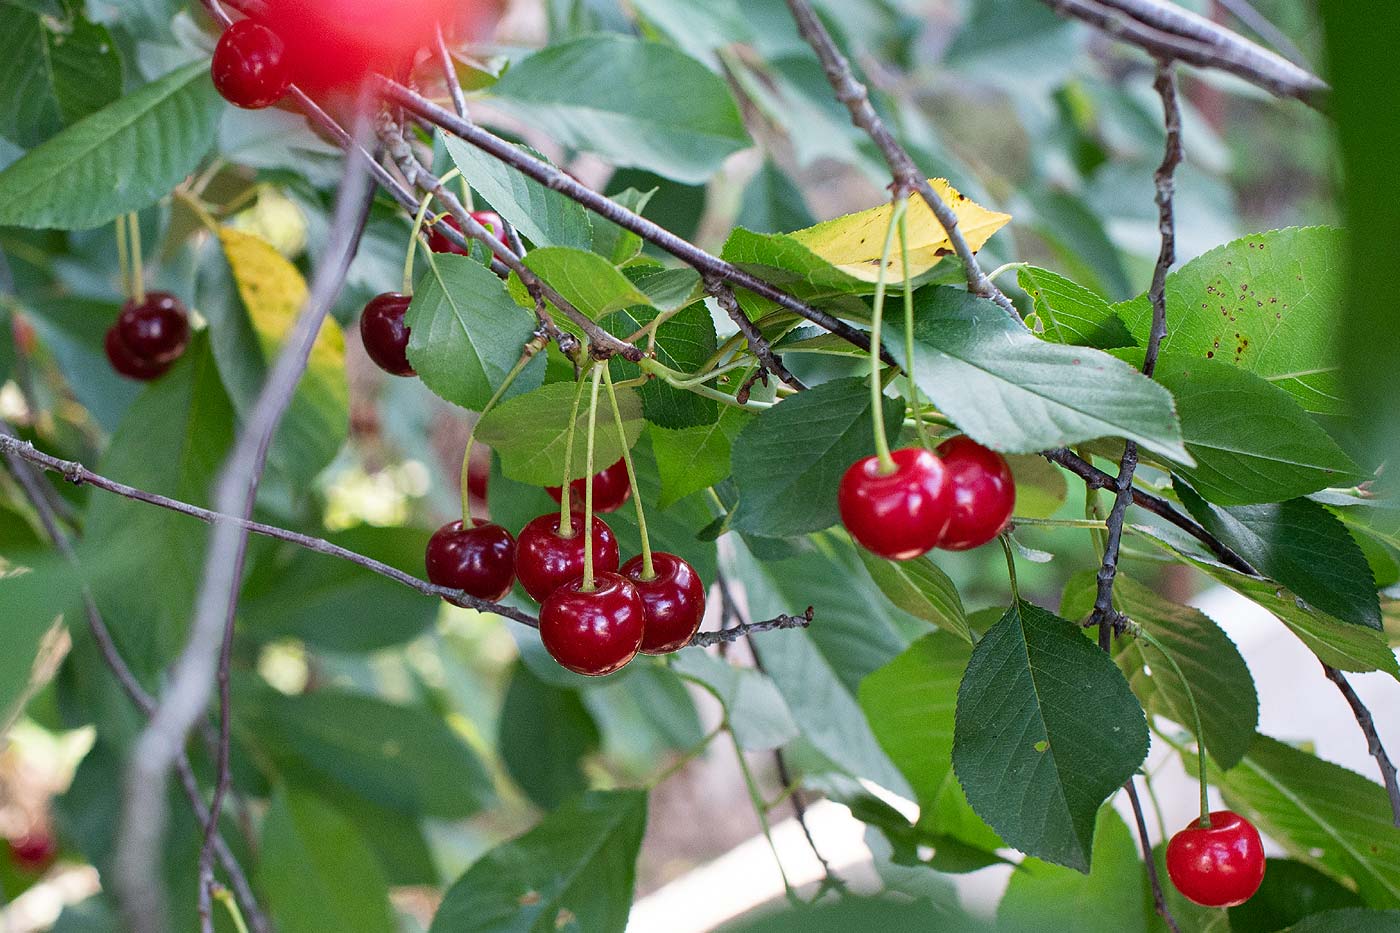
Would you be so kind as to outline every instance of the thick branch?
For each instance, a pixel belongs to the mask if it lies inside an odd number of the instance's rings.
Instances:
[[[1376,761],[1384,783],[1391,807],[1395,825],[1400,828],[1400,782],[1397,778],[1397,769],[1389,757],[1380,737],[1371,713],[1354,689],[1339,670],[1324,663],[1323,667],[1326,675],[1338,688],[1350,707],[1368,743],[1368,750]]]
[[[708,278],[705,284],[709,292],[738,328],[748,344],[750,350],[760,363],[759,375],[765,372],[771,373],[781,381],[798,391],[806,390],[806,386],[786,368],[781,357],[773,352],[771,345],[753,321],[745,314],[732,290],[719,278]],[[747,402],[749,397],[748,390],[741,390],[737,397],[741,403]]]

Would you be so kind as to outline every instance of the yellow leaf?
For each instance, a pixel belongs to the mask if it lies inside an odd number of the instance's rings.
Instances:
[[[881,256],[893,209],[892,204],[844,216],[789,235],[814,253],[853,277],[869,282],[877,281]],[[945,231],[927,204],[916,194],[910,200],[908,216],[910,275],[918,277],[954,251]],[[959,228],[975,252],[1011,219],[1009,215],[988,210],[962,195],[942,179],[929,179],[932,188],[953,210],[959,221]],[[887,276],[893,282],[903,278],[899,243],[896,239]]]

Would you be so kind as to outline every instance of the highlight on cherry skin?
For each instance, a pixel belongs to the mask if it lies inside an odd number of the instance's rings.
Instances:
[[[534,519],[523,528],[517,538],[515,565],[516,575],[527,593],[538,602],[544,602],[560,587],[582,577],[584,570],[584,551],[583,522],[580,515],[573,515],[571,534],[561,534],[561,516],[555,511]],[[596,573],[615,573],[620,565],[619,546],[609,526],[595,515],[592,524],[593,548],[593,565]]]
[[[1195,903],[1209,907],[1233,907],[1244,903],[1257,892],[1263,881],[1266,863],[1262,841],[1256,828],[1245,818],[1229,810],[1210,812],[1210,827],[1202,827],[1197,820],[1171,837],[1166,852],[1167,871],[1172,883],[1182,895]]]
[[[632,489],[625,462],[620,460],[592,477],[593,495],[593,508],[596,513],[612,513],[621,508],[631,497]],[[586,489],[583,478],[570,482],[571,508],[581,512],[584,507]],[[548,494],[558,503],[562,503],[562,487],[547,487]]]
[[[944,465],[934,454],[921,448],[903,448],[890,453],[896,469],[883,474],[878,456],[870,456],[854,463],[842,478],[838,492],[838,505],[843,525],[858,543],[873,553],[891,560],[910,560],[926,553],[938,544],[948,526],[955,504],[953,488]]]
[[[593,589],[585,591],[581,576],[558,588],[545,600],[540,612],[540,638],[551,656],[566,669],[587,676],[603,676],[620,670],[635,658],[642,646],[645,628],[645,608],[642,598],[631,581],[615,572],[596,573]]]

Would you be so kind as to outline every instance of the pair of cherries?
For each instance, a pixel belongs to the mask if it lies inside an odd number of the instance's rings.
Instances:
[[[183,303],[176,296],[163,292],[148,292],[143,301],[130,300],[125,303],[116,321],[107,331],[104,342],[105,352],[114,370],[125,377],[140,381],[152,381],[165,374],[186,349],[190,333],[188,313]]]
[[[372,299],[363,310],[360,320],[360,331],[363,344],[370,358],[382,369],[389,374],[402,377],[415,377],[416,372],[406,356],[411,331],[405,320],[405,314],[412,301],[411,296],[395,292],[386,292]],[[472,218],[492,233],[504,244],[505,225],[500,216],[494,212],[478,211],[471,214]],[[429,235],[429,246],[434,252],[467,255],[467,251],[459,247],[435,228]],[[461,227],[454,217],[448,216],[443,221],[461,233]]]
[[[1008,462],[999,454],[963,435],[940,444],[936,454],[919,447],[893,451],[894,471],[883,473],[878,456],[867,457],[851,466],[841,481],[837,498],[843,524],[856,541],[871,552],[891,560],[911,560],[937,547],[949,550],[970,550],[993,540],[1006,526],[1015,505],[1015,484]]]
[[[477,522],[468,528],[460,521],[444,526],[430,539],[425,556],[429,581],[493,602],[508,594],[516,578],[531,597],[542,603],[540,618],[541,640],[555,660],[570,671],[599,677],[620,670],[639,653],[658,655],[680,650],[694,636],[704,615],[706,588],[694,568],[682,558],[663,552],[652,553],[652,573],[649,577],[641,555],[622,565],[618,543],[609,526],[595,515],[591,523],[594,588],[584,590],[585,544],[581,513],[575,511],[566,529],[557,513],[544,514],[523,527],[517,540],[498,524]],[[595,511],[615,512],[632,494],[624,463],[620,462],[592,477]],[[573,503],[583,501],[583,478],[570,483]],[[548,489],[557,502],[562,496],[562,488]]]
[[[1169,877],[1180,893],[1193,902],[1208,907],[1236,907],[1248,901],[1260,888],[1265,874],[1266,860],[1260,833],[1248,820],[1232,811],[1222,810],[1209,813],[1209,825],[1203,826],[1196,821],[1173,836],[1166,850],[1166,864]]]

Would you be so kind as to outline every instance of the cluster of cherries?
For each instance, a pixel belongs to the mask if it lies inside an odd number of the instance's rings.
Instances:
[[[163,292],[148,292],[142,300],[131,299],[125,303],[116,321],[106,332],[104,344],[105,352],[114,370],[125,377],[141,381],[152,381],[165,374],[186,349],[190,333],[188,313],[184,305],[176,296]]]
[[[892,451],[893,470],[883,468],[878,455],[863,459],[850,466],[839,486],[838,502],[843,524],[854,539],[869,551],[891,560],[911,560],[935,548],[958,551],[976,548],[996,538],[1009,522],[1015,504],[1015,484],[1009,464],[1001,455],[962,435],[943,442],[934,453],[920,447]]]
[[[494,603],[506,596],[517,578],[528,594],[541,603],[540,628],[542,643],[559,664],[577,673],[597,677],[619,671],[639,653],[662,655],[684,648],[697,631],[704,615],[706,588],[695,569],[680,557],[662,552],[640,555],[621,565],[618,543],[609,526],[595,515],[590,528],[593,569],[592,588],[585,588],[585,546],[582,509],[571,508],[567,528],[559,512],[544,514],[525,525],[516,539],[500,525],[487,522],[453,522],[438,530],[428,542],[425,559],[429,581]],[[595,512],[615,512],[632,497],[632,490],[625,463],[621,461],[591,477]],[[570,483],[571,506],[582,502],[585,492],[583,478]],[[547,489],[555,501],[562,501],[562,487]]]

